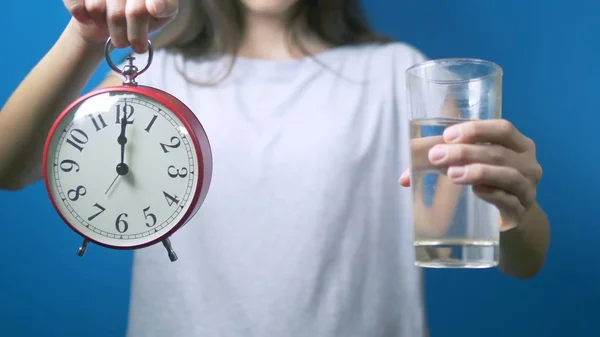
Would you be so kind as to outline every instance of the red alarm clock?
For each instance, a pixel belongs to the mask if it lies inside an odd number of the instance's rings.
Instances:
[[[212,175],[212,156],[208,137],[196,116],[184,103],[168,93],[158,89],[137,84],[135,79],[151,66],[153,50],[149,40],[147,65],[140,70],[133,64],[134,56],[127,57],[128,63],[122,71],[110,59],[112,45],[110,37],[105,44],[105,57],[110,67],[125,78],[123,85],[95,90],[81,97],[69,105],[53,124],[46,141],[43,156],[44,178],[47,192],[56,211],[66,224],[84,239],[77,253],[82,257],[89,242],[113,249],[136,249],[163,242],[171,261],[176,261],[177,257],[168,238],[194,216],[207,195]]]

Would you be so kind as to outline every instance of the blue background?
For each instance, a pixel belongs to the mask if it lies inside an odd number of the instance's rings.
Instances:
[[[368,0],[367,9],[375,27],[382,32],[415,45],[432,58],[466,56],[493,60],[504,68],[504,115],[538,143],[538,152],[545,174],[539,189],[539,201],[549,214],[553,226],[551,250],[544,270],[534,280],[520,281],[503,276],[496,270],[471,271],[427,270],[426,295],[432,337],[600,336],[596,323],[600,315],[600,254],[594,246],[600,236],[596,197],[600,189],[598,126],[600,117],[595,96],[600,86],[600,40],[596,37],[600,30],[600,2],[592,0],[528,0],[477,1],[473,0]],[[0,336],[15,337],[125,336],[132,254],[91,247],[83,260],[74,255],[81,240],[63,224],[53,210],[40,182],[19,193],[0,192],[1,227],[3,238],[0,243]],[[3,1],[4,13],[0,28],[3,33],[1,60],[0,102],[4,102],[25,75],[52,45],[69,18],[60,1]],[[107,68],[104,64],[88,88],[100,81]]]

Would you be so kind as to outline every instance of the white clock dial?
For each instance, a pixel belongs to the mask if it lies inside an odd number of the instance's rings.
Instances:
[[[94,241],[115,247],[130,247],[143,245],[162,237],[181,221],[191,204],[198,187],[198,155],[186,128],[178,118],[164,106],[154,100],[136,94],[107,92],[92,97],[73,109],[72,113],[59,124],[49,146],[47,170],[49,188],[62,215],[78,232]],[[128,167],[127,174],[119,175],[116,168],[121,162],[121,146],[118,141],[122,126],[121,121],[123,114],[128,115],[125,130],[124,164]]]

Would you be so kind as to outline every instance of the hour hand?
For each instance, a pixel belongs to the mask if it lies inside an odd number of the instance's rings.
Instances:
[[[106,190],[105,194],[107,194],[120,176],[128,175],[129,169],[128,165],[124,162],[125,152],[125,147],[127,143],[126,130],[127,123],[127,119],[125,115],[121,118],[121,130],[119,135],[117,141],[120,146],[120,163],[117,164],[116,169],[117,176],[113,180],[109,187]]]
[[[120,162],[117,166],[117,171],[120,175],[124,175],[128,172],[123,173],[119,173],[119,165],[122,165],[120,166],[126,165],[124,161],[125,151],[125,147],[127,143],[126,131],[127,121],[126,115],[125,113],[121,119],[121,131],[117,139],[117,141],[120,146]]]

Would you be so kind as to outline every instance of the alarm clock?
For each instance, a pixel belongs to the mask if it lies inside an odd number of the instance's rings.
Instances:
[[[152,63],[153,49],[149,40],[148,59],[142,70],[135,67],[133,56],[129,56],[122,70],[111,61],[110,54],[113,47],[109,37],[105,45],[105,58],[111,69],[124,77],[123,85],[99,89],[86,94],[70,104],[59,116],[53,124],[46,140],[43,155],[44,180],[47,192],[56,212],[68,226],[83,238],[83,242],[76,254],[83,256],[89,243],[112,249],[138,249],[162,242],[172,262],[178,258],[168,238],[193,217],[207,196],[212,174],[212,157],[210,145],[206,132],[194,113],[182,102],[167,92],[151,87],[138,85],[136,78],[147,70]]]

